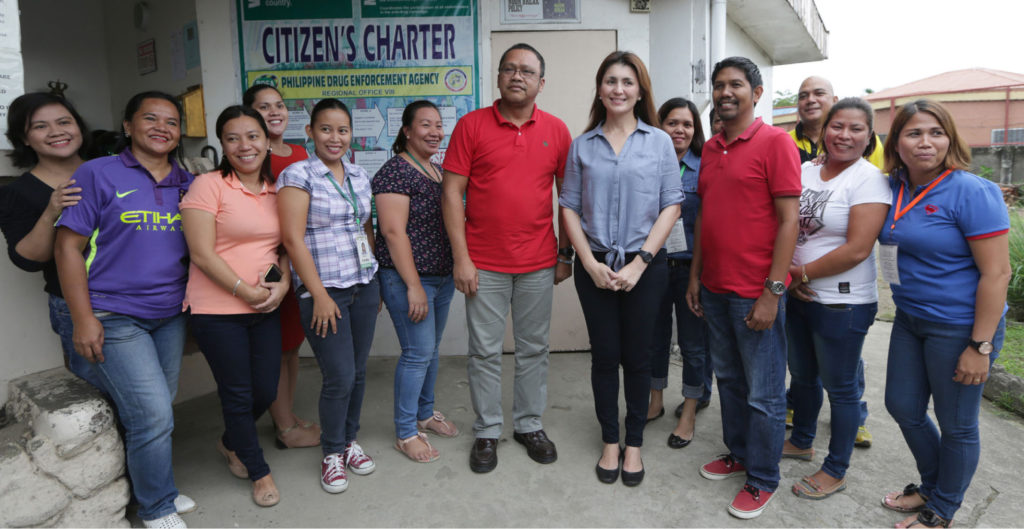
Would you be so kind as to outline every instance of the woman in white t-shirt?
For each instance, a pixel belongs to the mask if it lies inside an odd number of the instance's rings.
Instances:
[[[834,105],[825,120],[821,149],[825,154],[824,164],[805,163],[802,168],[802,193],[800,201],[800,230],[790,272],[793,279],[787,304],[788,357],[794,413],[791,437],[784,443],[783,456],[811,460],[818,414],[822,404],[822,386],[827,391],[831,409],[831,435],[828,454],[819,470],[793,485],[793,492],[802,498],[822,499],[846,488],[845,478],[860,420],[860,399],[862,391],[858,382],[858,368],[864,339],[877,311],[876,269],[873,248],[891,202],[891,192],[883,174],[865,159],[875,148],[872,108],[861,98],[845,98]]]

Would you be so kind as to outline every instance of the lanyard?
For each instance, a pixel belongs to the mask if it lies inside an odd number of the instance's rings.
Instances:
[[[425,167],[410,153],[407,153],[409,156],[423,172],[429,178],[433,181],[440,183],[440,179],[441,179],[433,165],[430,166],[433,171],[427,171]],[[433,180],[436,175],[437,180]]]
[[[948,169],[934,180],[917,196],[904,208],[901,209],[905,186],[902,182],[895,207],[894,217],[893,222],[890,228],[891,230],[895,228],[895,224],[902,216],[908,212],[934,188],[940,182],[951,173],[952,169]]]
[[[351,181],[351,178],[346,179],[351,198],[344,193],[330,172],[326,176],[331,182],[341,197],[352,206],[357,225],[359,222],[359,211],[358,200],[353,188]]]

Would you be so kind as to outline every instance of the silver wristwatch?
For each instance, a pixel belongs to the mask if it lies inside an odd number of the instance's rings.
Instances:
[[[786,284],[782,281],[773,281],[769,278],[765,278],[764,287],[768,288],[771,293],[780,296],[785,293],[786,289]]]

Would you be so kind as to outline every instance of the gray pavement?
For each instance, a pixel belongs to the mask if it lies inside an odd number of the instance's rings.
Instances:
[[[551,465],[536,465],[512,438],[511,420],[513,357],[505,354],[503,365],[505,431],[500,443],[498,469],[488,474],[474,474],[468,467],[472,419],[464,356],[442,357],[437,387],[437,408],[456,422],[462,432],[456,439],[430,438],[442,457],[431,464],[415,464],[393,449],[392,386],[395,357],[371,357],[359,442],[376,461],[377,470],[369,476],[350,475],[350,489],[339,495],[326,494],[319,486],[319,448],[280,451],[274,447],[272,427],[266,416],[260,421],[261,441],[283,500],[271,509],[253,505],[249,481],[233,478],[214,446],[222,426],[216,394],[206,395],[177,405],[174,439],[175,475],[179,489],[197,500],[200,509],[183,517],[192,527],[321,527],[354,526],[563,527],[890,527],[903,517],[878,505],[883,494],[918,480],[913,460],[894,421],[883,408],[885,365],[890,324],[879,320],[871,329],[864,350],[867,372],[868,427],[874,436],[874,447],[854,450],[846,491],[824,501],[800,500],[789,491],[794,482],[818,469],[827,450],[829,418],[827,400],[821,414],[814,462],[782,460],[782,485],[762,516],[748,522],[731,517],[725,509],[743,482],[738,479],[713,482],[700,478],[698,467],[724,451],[717,391],[710,407],[699,415],[694,443],[678,451],[664,444],[675,423],[670,413],[647,426],[643,452],[647,475],[642,485],[634,488],[598,483],[593,469],[601,449],[599,426],[594,415],[587,354],[563,353],[551,355],[545,429],[558,446],[559,459]],[[957,527],[1011,527],[1024,525],[1024,451],[1020,447],[1024,422],[985,401],[981,414],[982,452],[980,465],[956,519]],[[320,373],[314,362],[303,359],[296,413],[315,420]],[[670,412],[679,402],[680,366],[673,362],[665,404]]]

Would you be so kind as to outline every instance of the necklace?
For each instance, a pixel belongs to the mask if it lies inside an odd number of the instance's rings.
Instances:
[[[420,169],[428,178],[436,183],[441,183],[442,178],[440,174],[438,174],[436,168],[431,164],[432,171],[427,171],[427,170],[412,153],[407,151],[406,153]]]

